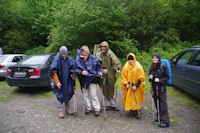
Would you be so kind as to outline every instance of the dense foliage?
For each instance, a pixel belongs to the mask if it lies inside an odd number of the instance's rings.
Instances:
[[[98,44],[102,41],[107,40],[110,44],[111,49],[121,58],[125,58],[128,53],[132,52],[138,55],[138,59],[145,64],[146,61],[142,60],[139,55],[144,56],[153,52],[172,51],[175,53],[183,49],[199,43],[200,39],[200,4],[199,0],[58,0],[60,1],[52,0],[0,0],[0,44],[5,54],[6,53],[25,53],[29,54],[41,52],[56,52],[61,45],[66,45],[69,49],[71,55],[74,55],[77,48],[79,48],[83,45],[88,45],[92,52],[94,44]]]

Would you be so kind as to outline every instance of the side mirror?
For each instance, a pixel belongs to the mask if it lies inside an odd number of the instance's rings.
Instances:
[[[171,63],[174,64],[176,63],[177,59],[175,58],[171,60]]]

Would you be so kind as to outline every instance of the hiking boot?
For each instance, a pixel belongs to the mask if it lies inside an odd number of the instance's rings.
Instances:
[[[154,122],[158,122],[158,119],[155,119]]]
[[[169,127],[169,123],[163,122],[161,122],[159,126],[159,127],[164,128],[165,128]]]
[[[71,115],[73,115],[73,112],[70,110],[66,110],[66,112],[65,110],[66,114]]]
[[[96,111],[94,112],[96,117],[98,117],[100,115],[100,111]]]
[[[64,118],[64,113],[63,112],[59,112],[58,116],[60,117],[58,118]]]
[[[63,103],[59,101],[58,102],[58,114],[59,118],[64,118],[64,116]]]
[[[138,115],[134,116],[137,118],[135,119],[139,119],[142,118]]]
[[[136,119],[140,119],[141,118],[138,113],[138,111],[134,111],[134,112]],[[140,111],[139,112],[140,114]]]
[[[117,107],[112,107],[110,108],[116,111],[119,111],[119,107],[115,106]]]
[[[106,106],[105,109],[107,111],[111,110],[111,107],[110,106]]]
[[[85,114],[90,114],[91,112],[91,110],[86,109],[85,112]]]
[[[129,111],[127,114],[127,117],[133,117],[135,115],[133,111]]]

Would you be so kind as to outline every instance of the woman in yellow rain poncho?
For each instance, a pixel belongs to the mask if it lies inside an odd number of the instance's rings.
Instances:
[[[145,74],[143,69],[141,65],[136,59],[135,55],[133,53],[129,53],[127,57],[127,61],[122,70],[122,75],[121,82],[123,94],[122,101],[124,107],[126,111],[128,111],[130,112],[126,115],[129,116],[136,116],[137,119],[140,119],[140,115],[139,111],[142,107],[142,105],[144,100],[144,96],[145,78]],[[134,94],[135,92],[135,96]]]

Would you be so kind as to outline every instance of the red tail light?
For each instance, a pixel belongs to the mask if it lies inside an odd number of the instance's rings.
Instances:
[[[9,75],[11,74],[11,69],[7,69],[7,70],[6,74]]]
[[[39,69],[33,68],[34,69],[29,69],[28,71],[30,75],[40,75],[41,73]]]
[[[4,68],[4,65],[0,65],[0,69]]]

